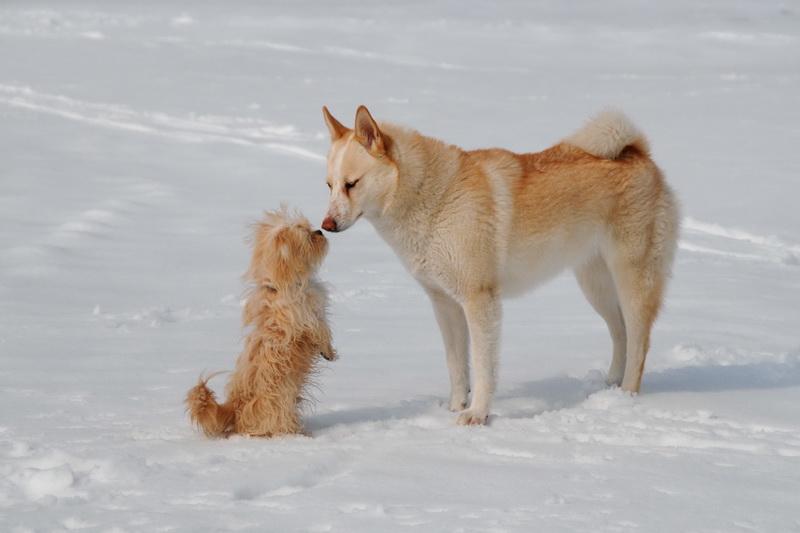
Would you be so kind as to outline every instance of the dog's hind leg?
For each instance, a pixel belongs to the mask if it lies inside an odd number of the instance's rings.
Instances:
[[[622,386],[623,390],[635,393],[639,391],[646,357],[650,342],[651,329],[656,319],[662,303],[674,251],[675,240],[665,242],[656,238],[657,234],[652,232],[652,227],[650,232],[644,232],[629,240],[634,241],[618,246],[611,265],[626,328],[627,342],[625,371]]]
[[[432,303],[436,319],[439,326],[444,343],[451,384],[450,405],[450,411],[459,411],[465,409],[468,401],[469,387],[469,367],[468,363],[469,349],[469,330],[462,306],[448,295],[435,289],[426,289]]]
[[[608,264],[614,279],[626,328],[627,342],[627,357],[621,389],[635,393],[639,391],[646,357],[650,342],[651,328],[656,319],[661,307],[677,246],[680,222],[678,207],[669,189],[665,189],[648,213],[653,215],[647,224],[641,218],[617,229],[611,259]]]
[[[594,309],[606,322],[613,343],[612,362],[605,384],[620,386],[624,377],[626,362],[627,341],[625,325],[613,277],[604,259],[598,254],[574,270],[576,278],[587,299]]]
[[[663,282],[657,279],[653,279],[652,273],[647,272],[645,265],[625,264],[616,268],[617,273],[615,277],[619,292],[621,307],[626,327],[627,342],[625,371],[621,389],[634,393],[639,392],[646,356],[649,349],[651,329],[659,310],[663,291]]]

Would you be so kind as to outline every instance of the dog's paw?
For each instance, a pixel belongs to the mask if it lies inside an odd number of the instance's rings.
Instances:
[[[484,411],[470,408],[463,412],[457,417],[456,422],[459,425],[484,425],[488,417],[488,413]]]
[[[338,353],[333,347],[329,346],[324,350],[320,354],[323,358],[329,361],[336,361],[339,357]]]

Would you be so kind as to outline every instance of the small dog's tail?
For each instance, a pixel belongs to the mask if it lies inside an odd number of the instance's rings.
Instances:
[[[648,141],[644,135],[624,113],[615,109],[609,109],[598,114],[592,119],[580,130],[563,142],[582,149],[598,157],[606,159],[617,159],[626,147],[632,146],[644,154],[649,154]]]
[[[217,403],[215,393],[207,387],[207,382],[214,377],[223,372],[218,372],[206,377],[201,375],[196,386],[189,390],[185,401],[191,421],[209,437],[226,437],[233,433],[236,420],[236,411],[229,403],[221,404]]]

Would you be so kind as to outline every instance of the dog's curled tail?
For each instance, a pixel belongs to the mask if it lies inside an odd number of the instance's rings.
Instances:
[[[236,420],[236,411],[230,404],[217,404],[215,393],[207,387],[207,382],[214,377],[223,372],[218,372],[205,377],[201,375],[196,386],[188,391],[185,401],[187,406],[186,410],[192,422],[209,437],[227,437],[233,432]]]
[[[596,115],[580,130],[562,142],[582,149],[598,157],[606,159],[617,159],[626,147],[633,147],[645,154],[649,154],[649,145],[645,136],[622,111],[614,109],[608,109]]]

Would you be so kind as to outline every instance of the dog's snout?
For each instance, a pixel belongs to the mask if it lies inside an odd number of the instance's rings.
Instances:
[[[326,217],[328,218],[325,218],[321,226],[324,230],[331,232],[336,232],[337,230],[337,225],[335,220],[331,217]]]

